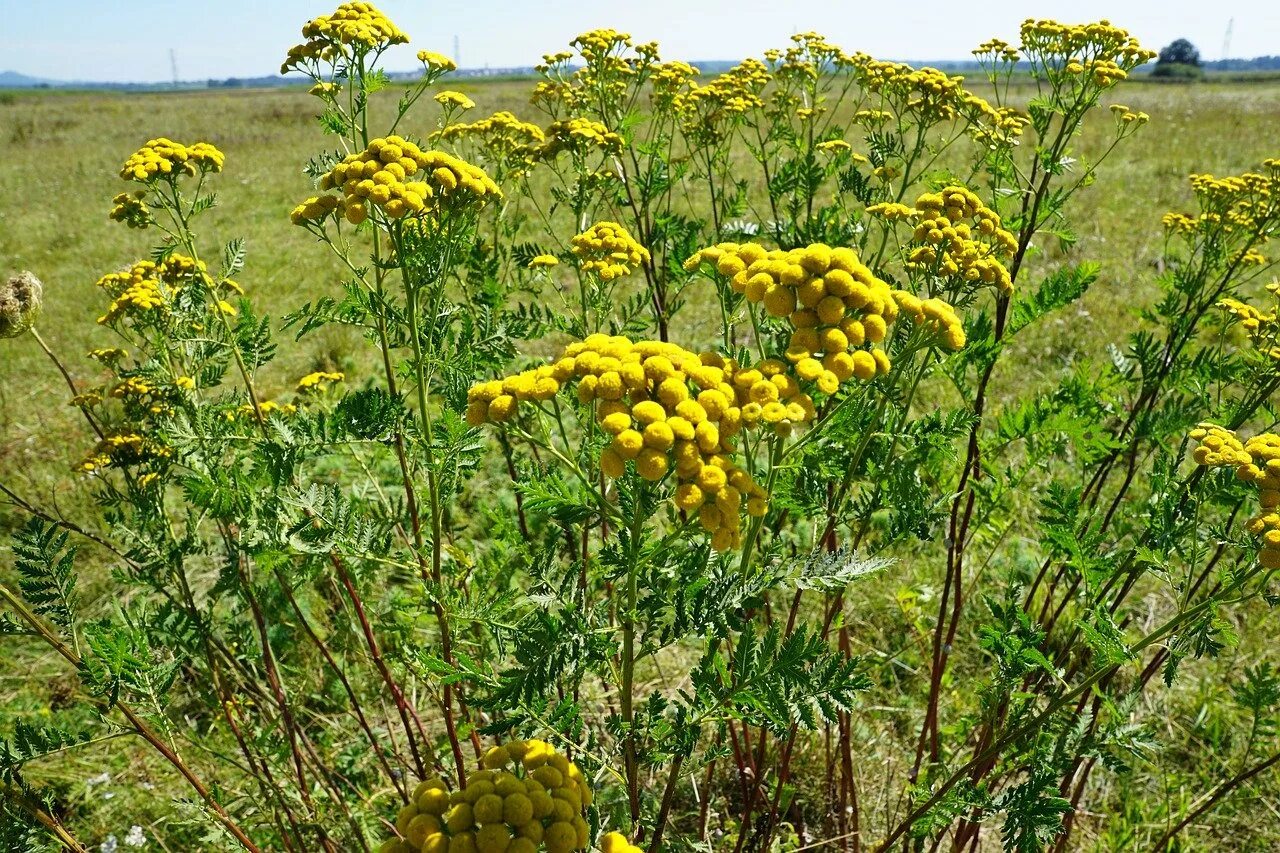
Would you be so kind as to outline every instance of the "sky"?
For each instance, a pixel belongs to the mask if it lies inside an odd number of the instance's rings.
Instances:
[[[1229,57],[1280,54],[1280,4],[1270,0],[979,0],[975,2],[856,0],[618,0],[588,3],[551,0],[380,0],[376,3],[412,40],[388,56],[387,70],[412,70],[416,50],[426,48],[453,55],[455,35],[464,68],[532,66],[544,54],[562,49],[576,33],[599,26],[628,31],[639,41],[658,40],[665,58],[692,60],[736,60],[785,43],[790,33],[813,29],[850,52],[860,50],[885,59],[918,60],[967,59],[969,49],[993,35],[1015,43],[1019,24],[1025,17],[1048,17],[1071,23],[1107,18],[1135,35],[1154,50],[1181,36],[1193,41],[1207,60],[1223,58],[1224,35],[1233,20]],[[286,49],[299,41],[302,22],[331,10],[338,0],[0,0],[0,69],[55,80],[150,82],[171,80],[170,49],[182,80],[275,74]]]

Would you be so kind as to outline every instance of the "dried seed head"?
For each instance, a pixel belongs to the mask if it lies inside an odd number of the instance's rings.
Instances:
[[[33,326],[40,313],[43,287],[39,279],[28,270],[11,276],[0,288],[0,338],[13,338],[25,333]]]

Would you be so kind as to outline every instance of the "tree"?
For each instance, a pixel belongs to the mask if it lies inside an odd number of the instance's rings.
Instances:
[[[1199,51],[1189,40],[1180,38],[1170,43],[1159,52],[1156,65],[1153,71],[1153,76],[1180,79],[1191,79],[1203,76]]]
[[[1199,51],[1189,40],[1180,38],[1174,41],[1159,51],[1157,62],[1157,66],[1173,64],[1199,67],[1201,63]]]

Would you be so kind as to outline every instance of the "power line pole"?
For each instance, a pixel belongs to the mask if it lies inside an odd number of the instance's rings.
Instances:
[[[460,38],[456,33],[453,39],[453,44],[454,62],[461,69],[460,46]]]
[[[1220,58],[1224,60],[1229,58],[1230,54],[1230,48],[1233,32],[1234,18],[1230,18],[1228,23],[1225,34]]]
[[[178,88],[179,82],[179,76],[175,50],[172,47],[169,52],[170,54],[171,67],[174,89]]]

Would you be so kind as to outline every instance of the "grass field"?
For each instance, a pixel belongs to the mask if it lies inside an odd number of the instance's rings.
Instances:
[[[97,380],[96,365],[82,356],[90,347],[110,345],[109,333],[94,323],[103,304],[96,277],[146,254],[154,234],[132,231],[106,219],[111,197],[124,188],[116,173],[125,157],[151,136],[210,140],[227,154],[226,170],[216,181],[220,203],[204,226],[207,238],[247,237],[247,270],[238,278],[260,309],[276,317],[335,289],[341,273],[304,230],[289,225],[288,210],[312,190],[301,168],[319,140],[315,102],[302,89],[161,94],[41,93],[0,100],[0,273],[31,269],[45,283],[45,313],[39,329],[79,383]],[[1071,220],[1078,239],[1072,247],[1040,246],[1039,264],[1088,259],[1101,264],[1101,279],[1084,300],[1053,319],[1004,364],[1018,366],[1018,374],[998,376],[999,393],[1010,398],[1056,381],[1079,359],[1102,355],[1137,324],[1136,307],[1151,297],[1161,239],[1160,216],[1189,204],[1188,173],[1238,173],[1275,154],[1280,118],[1280,81],[1179,86],[1133,83],[1120,86],[1112,99],[1152,115],[1151,124],[1103,165],[1099,185],[1078,195]],[[0,479],[36,503],[56,504],[73,516],[86,495],[65,472],[89,445],[61,378],[30,338],[8,344],[0,357]],[[173,811],[150,802],[160,781],[136,755],[104,744],[52,769],[82,807],[78,827],[87,841],[127,832],[118,815],[131,813],[163,847],[164,827],[149,822],[171,820]],[[64,667],[44,653],[0,657],[0,729],[19,716],[37,718],[62,702],[70,687]],[[1220,816],[1231,824],[1197,827],[1196,844],[1231,837],[1234,849],[1278,849],[1280,837],[1280,781],[1263,779],[1238,807]],[[371,356],[353,335],[329,330],[285,351],[263,383],[269,392],[312,369],[344,369],[357,378]],[[928,596],[927,579],[911,577],[910,563],[901,572],[859,588],[867,600],[855,632],[871,652],[883,653],[891,641],[876,615],[896,608],[895,591],[909,588]],[[1168,703],[1169,742],[1191,747],[1210,738],[1219,711],[1204,704],[1192,683]],[[477,117],[503,108],[532,119],[527,80],[452,85],[475,99]],[[108,609],[115,599],[104,577],[87,589],[87,610]],[[865,732],[872,749],[886,741],[883,717]],[[1084,158],[1097,153],[1103,134],[1080,141]],[[1167,791],[1171,801],[1195,797],[1196,791]],[[1110,791],[1107,800],[1123,808],[1124,791]],[[0,506],[0,527],[18,523]],[[1247,658],[1258,651],[1247,643],[1234,654]],[[92,783],[104,771],[113,779],[106,785]],[[1081,844],[1106,835],[1083,834]],[[422,137],[432,128],[408,127]],[[1203,767],[1209,781],[1219,768]]]

